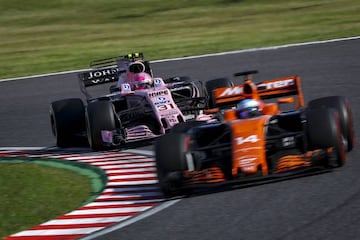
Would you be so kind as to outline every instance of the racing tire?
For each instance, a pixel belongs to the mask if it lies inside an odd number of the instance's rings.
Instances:
[[[306,110],[306,126],[308,139],[308,143],[309,147],[313,150],[321,148],[323,149],[332,147],[334,155],[334,160],[330,157],[329,161],[327,161],[325,165],[331,167],[340,167],[345,164],[346,158],[346,150],[341,129],[341,126],[339,114],[335,109],[329,108],[323,108],[313,109],[311,108]]]
[[[232,81],[230,79],[226,78],[218,78],[216,79],[215,79],[207,81],[205,85],[207,93],[209,98],[208,100],[208,104],[209,108],[215,108],[216,106],[215,98],[213,94],[213,91],[218,88],[227,87],[231,87],[234,85]]]
[[[185,156],[187,150],[186,141],[186,135],[179,133],[171,133],[162,136],[155,141],[156,164],[157,174],[160,187],[162,191],[166,197],[170,197],[182,194],[181,188],[183,184],[182,171],[186,170],[187,166]]]
[[[85,110],[84,105],[81,99],[75,98],[66,99],[55,101],[50,104],[49,112],[50,116],[50,120],[52,132],[56,139],[56,146],[62,148],[83,146],[86,145],[86,138],[80,136],[80,133],[85,132],[86,129],[85,124]]]
[[[346,148],[349,153],[353,148],[355,143],[355,136],[353,124],[353,119],[350,104],[347,98],[342,96],[328,96],[330,97],[326,97],[317,99],[310,101],[308,105],[310,109],[311,108],[319,108],[323,107],[328,108],[334,108],[339,114],[341,125],[342,132],[346,141]]]
[[[171,128],[170,133],[185,133],[190,129],[194,127],[196,127],[202,125],[206,123],[206,121],[189,121],[185,122],[182,122],[177,124]]]
[[[88,141],[91,148],[96,151],[107,150],[113,147],[109,145],[106,145],[103,141],[101,133],[102,130],[107,130],[112,131],[116,130],[116,125],[113,107],[112,103],[108,101],[98,101],[89,103],[86,109],[86,124]]]

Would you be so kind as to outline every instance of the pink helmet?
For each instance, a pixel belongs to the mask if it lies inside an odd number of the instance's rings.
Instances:
[[[143,72],[139,73],[133,74],[132,79],[129,79],[130,84],[133,90],[144,89],[151,87],[153,84],[153,80],[151,76],[148,73]]]

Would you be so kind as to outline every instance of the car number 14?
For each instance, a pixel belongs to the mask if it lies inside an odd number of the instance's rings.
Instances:
[[[236,138],[237,145],[240,145],[246,143],[254,143],[259,141],[260,140],[257,135],[251,135],[247,137],[240,137]]]

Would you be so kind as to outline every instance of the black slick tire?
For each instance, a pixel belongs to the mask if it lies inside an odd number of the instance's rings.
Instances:
[[[105,144],[102,139],[101,131],[104,130],[112,131],[116,130],[116,125],[113,107],[112,103],[107,101],[98,101],[89,103],[86,109],[86,119],[87,135],[90,147],[96,151],[111,149],[111,146]]]
[[[86,140],[81,139],[77,134],[85,131],[85,114],[84,105],[81,99],[75,98],[70,99],[65,99],[52,102],[49,109],[50,119],[52,132],[56,139],[56,146],[64,148],[67,147],[73,147],[80,146],[85,144]]]
[[[355,142],[355,136],[354,132],[352,112],[351,109],[350,104],[347,98],[342,96],[328,96],[330,97],[325,97],[317,99],[310,101],[308,105],[310,109],[311,108],[323,108],[321,107],[330,108],[334,108],[339,114],[341,125],[342,132],[346,141],[347,149],[348,153],[349,152],[353,149]]]
[[[318,149],[333,148],[334,159],[327,162],[327,165],[331,167],[341,167],[345,163],[346,159],[346,151],[343,139],[341,128],[340,118],[338,113],[335,109],[329,108],[320,108],[316,109],[306,109],[306,125],[307,133],[310,149]]]
[[[187,150],[186,141],[186,135],[179,133],[169,133],[169,134],[159,137],[155,143],[156,162],[157,174],[159,182],[160,187],[166,197],[170,197],[181,193],[180,189],[183,183],[182,180],[182,171],[186,170],[187,166],[185,156]]]

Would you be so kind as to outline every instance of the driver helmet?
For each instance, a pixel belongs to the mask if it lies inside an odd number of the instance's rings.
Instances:
[[[131,86],[133,90],[146,89],[152,87],[153,83],[153,79],[148,73],[142,72],[141,73],[137,73],[133,75],[131,80],[130,83]]]
[[[238,103],[236,108],[237,116],[241,119],[243,119],[255,117],[261,115],[260,106],[260,102],[252,99],[245,99]]]
[[[129,72],[134,74],[144,72],[145,70],[145,66],[142,62],[138,61],[134,61],[136,62],[131,62],[128,67],[128,70]]]

